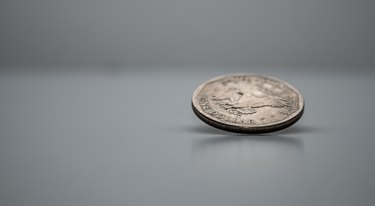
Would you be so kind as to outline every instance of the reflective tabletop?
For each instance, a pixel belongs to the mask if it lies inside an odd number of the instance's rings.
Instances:
[[[374,130],[375,114],[374,106],[375,73],[370,70],[330,70],[320,69],[300,70],[286,69],[228,68],[144,69],[133,68],[103,69],[99,68],[94,70],[74,69],[59,71],[51,71],[47,69],[0,70],[0,205],[56,206],[77,205],[83,206],[108,205],[122,205],[189,206],[193,205],[216,206],[239,205],[316,206],[375,205],[375,177],[375,134]],[[285,80],[298,89],[305,98],[305,112],[301,120],[289,128],[275,133],[248,135],[225,132],[208,126],[196,117],[191,108],[191,94],[198,85],[215,76],[240,72],[260,73]]]

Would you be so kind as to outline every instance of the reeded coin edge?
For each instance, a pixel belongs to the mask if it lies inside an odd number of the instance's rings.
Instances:
[[[290,119],[286,121],[279,123],[267,126],[247,127],[232,125],[216,121],[213,119],[208,118],[197,110],[193,104],[192,103],[192,107],[194,112],[198,118],[209,125],[219,129],[231,132],[242,133],[252,134],[267,133],[275,132],[286,128],[291,126],[299,120],[302,116],[304,112],[304,106],[302,109],[297,115]]]
[[[211,79],[205,82],[196,88],[193,93],[192,100],[192,107],[195,114],[203,121],[208,124],[217,128],[222,129],[227,131],[243,133],[265,133],[277,131],[288,127],[292,125],[300,119],[303,114],[304,110],[304,99],[300,92],[294,87],[288,83],[280,79],[269,76],[259,75],[261,74],[247,73],[233,73],[235,74],[222,75]],[[293,113],[287,118],[279,122],[262,125],[246,126],[233,123],[234,124],[229,124],[217,121],[214,118],[207,116],[199,106],[198,100],[196,98],[205,86],[220,79],[228,77],[232,77],[235,76],[257,76],[263,78],[270,79],[276,81],[281,82],[297,93],[299,98],[299,110]]]

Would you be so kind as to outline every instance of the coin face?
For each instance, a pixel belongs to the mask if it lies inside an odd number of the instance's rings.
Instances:
[[[304,110],[304,101],[302,96],[299,91],[284,81],[269,77],[256,74],[233,74],[218,77],[210,80],[200,86],[194,91],[192,99],[192,107],[194,112],[201,120],[210,125],[217,128],[233,132],[246,133],[264,133],[276,131],[290,126],[300,119]]]

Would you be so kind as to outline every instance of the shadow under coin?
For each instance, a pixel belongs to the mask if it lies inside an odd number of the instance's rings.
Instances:
[[[319,128],[308,126],[293,125],[285,129],[270,133],[260,134],[247,134],[235,133],[223,130],[218,129],[210,126],[204,125],[194,125],[196,126],[191,126],[186,129],[189,132],[204,134],[228,135],[232,134],[232,136],[249,136],[255,137],[260,136],[265,137],[263,136],[272,137],[279,137],[285,135],[305,134],[310,133],[316,133],[320,132],[324,129],[323,128]]]

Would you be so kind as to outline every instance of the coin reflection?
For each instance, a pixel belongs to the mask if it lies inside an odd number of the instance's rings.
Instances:
[[[263,135],[261,136],[239,136],[227,135],[229,136],[211,137],[196,139],[192,144],[192,157],[194,162],[201,163],[204,165],[221,165],[227,168],[231,166],[238,167],[239,165],[244,166],[248,166],[252,168],[257,168],[259,166],[276,167],[283,166],[289,166],[292,164],[301,164],[303,157],[303,141],[298,138],[279,136],[274,135],[270,136]]]

